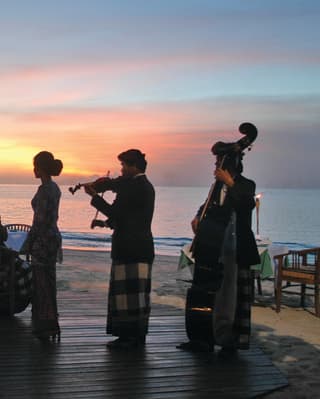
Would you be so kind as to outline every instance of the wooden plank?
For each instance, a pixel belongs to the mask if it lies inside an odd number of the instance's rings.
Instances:
[[[128,352],[110,351],[105,345],[110,339],[105,334],[105,297],[84,293],[80,301],[78,293],[60,294],[59,303],[60,322],[62,329],[62,342],[45,346],[32,337],[30,322],[31,313],[29,309],[12,319],[1,320],[0,335],[0,397],[21,399],[50,397],[54,399],[85,398],[179,399],[192,398],[249,398],[256,397],[286,386],[287,380],[255,343],[249,351],[240,351],[238,358],[231,362],[221,362],[215,354],[200,353],[196,354],[175,349],[177,344],[186,340],[183,311],[171,307],[154,305],[150,319],[150,331],[145,349]]]

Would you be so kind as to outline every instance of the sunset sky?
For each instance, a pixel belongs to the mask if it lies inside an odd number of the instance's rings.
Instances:
[[[216,140],[235,141],[242,137],[237,129],[241,122],[250,121],[258,127],[259,134],[251,152],[245,156],[245,175],[254,179],[259,187],[320,187],[319,159],[320,135],[320,2],[316,0],[227,0],[223,1],[209,0],[99,0],[13,1],[1,3],[0,25],[0,183],[33,183],[32,158],[40,150],[49,150],[64,162],[64,170],[59,182],[75,183],[103,175],[110,169],[112,176],[117,176],[120,170],[116,155],[129,148],[138,148],[147,154],[149,176],[155,185],[206,185],[211,182],[214,159],[209,151]]]

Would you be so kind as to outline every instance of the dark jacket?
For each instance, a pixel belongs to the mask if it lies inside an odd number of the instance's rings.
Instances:
[[[114,202],[110,204],[98,195],[92,196],[91,205],[108,217],[113,228],[111,257],[115,261],[123,263],[144,262],[152,263],[154,256],[154,246],[151,226],[154,209],[155,193],[154,189],[152,185],[144,174],[131,178],[119,177],[114,179],[108,178],[99,181],[95,186],[96,192],[114,191],[116,195]]]
[[[240,175],[235,178],[235,182],[233,186],[228,188],[224,202],[222,206],[217,206],[213,204],[209,205],[208,210],[204,219],[200,224],[199,230],[201,230],[201,224],[208,226],[199,234],[207,241],[201,248],[210,251],[210,243],[219,242],[218,246],[220,251],[222,245],[224,229],[229,222],[232,210],[236,211],[236,227],[237,249],[237,262],[240,267],[248,267],[252,265],[260,263],[260,257],[258,252],[255,238],[251,228],[252,212],[255,206],[254,196],[255,194],[255,182]],[[203,206],[198,210],[198,215],[201,214]],[[212,250],[216,250],[213,243]],[[221,229],[221,235],[218,234]]]
[[[237,260],[239,265],[253,265],[258,264],[261,262],[252,228],[252,212],[255,207],[255,202],[254,198],[256,185],[255,185],[254,181],[248,179],[240,175],[235,180],[234,186],[228,189],[227,199],[226,197],[227,204],[230,200],[230,205],[236,212],[237,221],[236,224],[237,248]]]

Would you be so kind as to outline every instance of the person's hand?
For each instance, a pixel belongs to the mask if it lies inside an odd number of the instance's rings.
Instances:
[[[102,227],[108,227],[106,221],[95,219],[93,221],[92,219],[91,225],[91,229],[95,229],[93,228],[98,227],[104,228]]]
[[[89,184],[84,184],[84,186],[83,186],[85,191],[88,195],[93,196],[97,194],[97,193],[94,189],[91,183],[87,183]]]
[[[197,215],[191,222],[191,225],[193,233],[196,234],[196,233],[198,229],[199,223],[199,219]]]
[[[232,187],[234,184],[234,180],[228,170],[224,170],[221,168],[217,168],[214,173],[215,178],[220,181],[221,181],[227,185],[227,186]]]

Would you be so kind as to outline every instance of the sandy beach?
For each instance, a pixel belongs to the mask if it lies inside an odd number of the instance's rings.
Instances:
[[[309,301],[307,309],[300,309],[299,304],[299,297],[295,295],[285,295],[283,299],[283,305],[280,313],[276,313],[274,309],[273,283],[265,280],[262,284],[263,296],[257,296],[252,309],[252,334],[260,346],[273,362],[288,378],[289,386],[283,389],[268,395],[271,399],[286,398],[313,398],[320,397],[320,383],[318,375],[320,367],[320,319],[314,316],[313,301]],[[85,251],[64,249],[64,260],[62,264],[57,266],[58,291],[70,290],[77,292],[107,292],[111,261],[109,252],[103,251]],[[179,258],[172,256],[157,255],[154,262],[152,288],[152,302],[169,305],[184,309],[186,289],[190,286],[186,281],[192,277],[187,269],[177,270]]]

